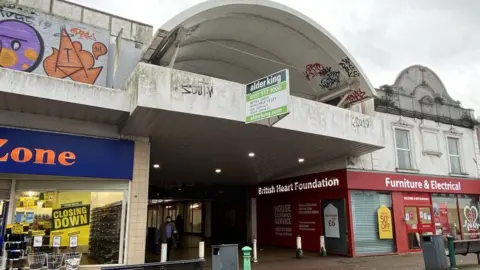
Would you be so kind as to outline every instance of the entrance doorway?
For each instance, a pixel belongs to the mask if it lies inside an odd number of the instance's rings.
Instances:
[[[323,223],[323,230],[325,237],[325,244],[327,252],[332,254],[343,255],[348,255],[348,229],[346,215],[347,211],[345,201],[344,199],[335,199],[333,200],[322,200],[321,204]]]
[[[432,215],[433,211],[431,206],[405,206],[405,221],[408,240],[408,245],[410,250],[417,250],[421,249],[421,244],[420,237],[423,235],[434,235],[434,225]]]

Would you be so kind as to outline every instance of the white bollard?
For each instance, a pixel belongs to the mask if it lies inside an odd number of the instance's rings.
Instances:
[[[167,245],[166,243],[162,243],[161,246],[161,257],[160,262],[166,262],[167,260]]]
[[[303,257],[302,244],[301,237],[299,236],[297,236],[296,241],[296,247],[297,245],[296,254],[296,258],[299,259]]]
[[[204,254],[205,250],[204,241],[200,241],[199,244],[199,259],[204,259]]]
[[[257,253],[257,240],[255,239],[253,239],[253,262],[256,263],[258,262]]]
[[[302,249],[302,245],[301,238],[300,236],[297,236],[296,241],[297,250],[301,250]]]
[[[325,239],[323,235],[321,235],[320,238],[320,253],[322,256],[326,256],[327,252],[326,254]]]

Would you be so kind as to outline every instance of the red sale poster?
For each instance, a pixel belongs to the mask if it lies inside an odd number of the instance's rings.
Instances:
[[[440,203],[439,208],[439,213],[440,225],[441,223],[443,233],[446,234],[450,233],[450,230],[448,216],[447,203]]]

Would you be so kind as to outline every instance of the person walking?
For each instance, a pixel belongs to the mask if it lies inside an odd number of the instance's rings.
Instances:
[[[158,239],[157,242],[166,243],[167,245],[167,261],[170,260],[170,255],[172,247],[174,248],[176,247],[177,237],[177,231],[175,227],[175,224],[171,222],[171,217],[167,215],[165,223],[162,224],[159,230]]]

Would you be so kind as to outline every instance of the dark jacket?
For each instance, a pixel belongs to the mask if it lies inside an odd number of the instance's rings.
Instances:
[[[170,224],[172,228],[172,231],[173,245],[176,246],[177,236],[177,231],[174,223],[172,222],[168,223],[163,223],[160,227],[157,236],[158,237],[156,242],[159,243],[167,243],[167,224]]]

